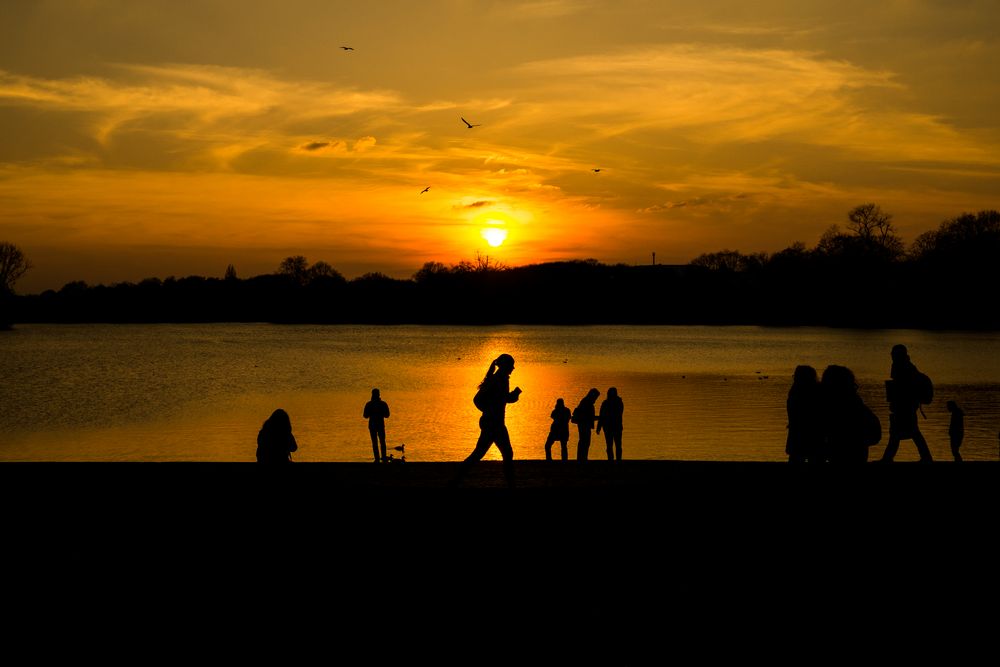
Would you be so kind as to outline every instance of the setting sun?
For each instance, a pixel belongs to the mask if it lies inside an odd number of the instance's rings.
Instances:
[[[501,228],[493,227],[482,230],[482,235],[483,237],[491,247],[497,247],[503,244],[508,234],[507,230]]]
[[[451,265],[488,249],[511,266],[589,258],[612,263],[681,264],[723,248],[771,254],[797,241],[810,246],[857,204],[873,201],[890,213],[905,244],[963,211],[996,209],[1000,153],[1000,81],[997,1],[944,3],[927,0],[884,3],[757,3],[751,13],[737,0],[599,3],[576,0],[441,0],[392,4],[293,0],[250,12],[240,3],[212,2],[209,22],[200,3],[122,2],[0,2],[0,239],[20,246],[34,265],[17,287],[28,295],[73,283],[112,284],[173,275],[220,277],[231,263],[241,278],[269,274],[289,255],[327,263],[349,279],[375,272],[406,280],[428,260]],[[504,43],[503,58],[482,45]]]

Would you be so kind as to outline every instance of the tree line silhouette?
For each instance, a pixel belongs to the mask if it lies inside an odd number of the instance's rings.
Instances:
[[[1000,316],[988,296],[1000,279],[1000,213],[994,210],[961,215],[916,238],[906,249],[888,215],[873,203],[851,210],[846,228],[830,227],[813,249],[798,242],[774,254],[725,250],[701,255],[685,265],[641,265],[605,264],[592,259],[552,262],[510,268],[483,256],[449,266],[429,261],[409,279],[395,279],[378,272],[348,280],[326,261],[310,264],[303,255],[285,258],[274,273],[240,279],[231,264],[222,279],[194,276],[92,286],[79,281],[35,295],[4,294],[12,321],[55,322],[167,322],[262,321],[289,323],[552,324],[732,324],[991,329],[1000,327]]]

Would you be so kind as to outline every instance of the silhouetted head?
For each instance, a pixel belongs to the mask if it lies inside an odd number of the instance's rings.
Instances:
[[[956,402],[952,400],[950,400],[946,402],[946,407],[949,412],[955,412],[958,407]]]
[[[610,387],[607,392],[608,399],[609,398],[617,398],[618,396],[618,392],[617,388],[613,387]]]
[[[901,344],[896,344],[891,351],[891,357],[894,363],[899,363],[909,361],[908,351],[905,345]]]
[[[380,390],[376,388],[372,388],[371,395],[373,400],[381,398],[380,397]]]
[[[559,397],[556,401],[556,405],[555,403],[556,408],[560,408],[564,407],[564,399]]]
[[[278,432],[291,432],[291,427],[289,415],[282,409],[276,409],[264,424],[264,427],[270,430]]]
[[[814,367],[807,365],[798,365],[795,369],[793,377],[793,382],[800,384],[815,384],[818,380],[818,375],[816,370]]]
[[[587,399],[592,402],[596,400],[600,395],[599,390],[595,388],[591,388],[586,396]]]
[[[822,377],[822,385],[826,391],[836,395],[844,395],[856,393],[858,387],[853,372],[847,367],[836,365],[830,365],[824,371]]]
[[[514,369],[514,359],[511,355],[504,353],[497,357],[494,362],[498,369],[509,375]]]

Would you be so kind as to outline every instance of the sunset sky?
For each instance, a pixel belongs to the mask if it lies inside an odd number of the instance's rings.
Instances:
[[[16,286],[22,294],[58,287],[71,280],[108,283],[154,276],[221,275],[232,262],[241,278],[273,271],[288,254],[327,261],[349,277],[373,270],[408,278],[426,261],[453,263],[483,253],[511,265],[578,257],[629,263],[683,263],[708,250],[777,251],[799,240],[811,246],[854,205],[873,201],[892,214],[904,242],[962,212],[1000,207],[1000,4],[994,0],[713,0],[525,1],[449,0],[345,2],[334,0],[2,0],[0,9],[0,239],[18,244],[35,266]]]

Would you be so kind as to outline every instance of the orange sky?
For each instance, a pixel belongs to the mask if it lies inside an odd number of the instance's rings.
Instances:
[[[686,262],[707,250],[776,251],[800,240],[811,246],[854,205],[873,200],[892,213],[904,242],[962,212],[1000,207],[1000,79],[997,2],[916,0],[811,2],[661,1],[448,1],[354,3],[318,0],[272,2],[124,0],[43,0],[0,3],[0,238],[19,245],[36,266],[17,284],[20,292],[35,292],[79,279],[94,283],[191,274],[220,276],[230,262],[243,277],[271,271],[291,253],[329,262],[349,277],[375,270],[406,278],[426,261],[456,262],[482,252],[509,264],[588,257],[607,262]],[[499,248],[488,245],[489,229],[507,232]]]

